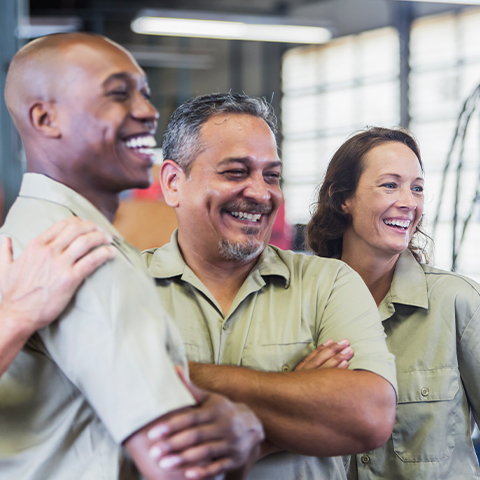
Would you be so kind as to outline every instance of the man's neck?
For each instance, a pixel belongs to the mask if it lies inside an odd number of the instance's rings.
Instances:
[[[179,239],[179,247],[186,263],[213,296],[220,306],[224,315],[227,315],[234,300],[239,291],[258,259],[257,257],[247,262],[229,261],[218,258],[214,260],[206,259],[193,247],[184,242]]]
[[[29,165],[28,171],[32,173],[36,173],[45,175],[54,180],[65,185],[84,197],[88,200],[112,223],[119,204],[119,195],[113,192],[102,191],[80,180],[67,177],[63,173],[51,168],[47,168],[44,166]]]

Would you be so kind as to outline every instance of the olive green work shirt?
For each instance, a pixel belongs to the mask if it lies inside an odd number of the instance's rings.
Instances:
[[[461,275],[418,264],[410,252],[405,252],[400,257],[396,267],[391,288],[380,305],[379,309],[387,337],[387,345],[396,358],[398,389],[398,403],[393,434],[384,446],[376,450],[352,457],[348,479],[371,480],[471,480],[480,478],[478,463],[471,440],[474,422],[480,421],[480,285]]]
[[[138,478],[136,474],[126,477],[127,462],[123,459],[121,442],[144,425],[168,412],[194,403],[192,398],[175,373],[173,362],[184,362],[176,345],[179,341],[178,332],[159,302],[151,277],[147,274],[138,251],[126,243],[110,223],[89,201],[64,185],[38,174],[26,174],[18,198],[9,213],[0,233],[13,238],[15,256],[21,253],[28,241],[41,233],[56,221],[75,215],[94,222],[113,236],[113,245],[117,248],[116,256],[87,278],[59,320],[33,335],[0,380],[0,480],[109,480]]]
[[[394,359],[386,348],[384,331],[379,320],[377,308],[367,288],[359,276],[343,262],[287,252],[270,245],[264,250],[239,291],[227,315],[223,314],[219,304],[184,261],[178,246],[175,232],[170,243],[161,248],[144,252],[149,271],[155,279],[161,302],[179,327],[188,359],[195,362],[241,366],[262,371],[283,372],[293,371],[299,362],[319,345],[331,338],[336,341],[348,337],[355,352],[349,368],[368,370],[379,374],[396,387]],[[309,457],[285,452],[271,455],[256,463],[249,476],[249,480],[324,480],[346,479],[342,457],[326,458]]]

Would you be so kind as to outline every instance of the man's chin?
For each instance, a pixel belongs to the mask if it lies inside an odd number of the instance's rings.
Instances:
[[[265,247],[265,243],[260,241],[234,242],[224,238],[221,238],[218,245],[218,250],[221,256],[227,261],[246,262],[250,261],[256,258],[261,254]]]

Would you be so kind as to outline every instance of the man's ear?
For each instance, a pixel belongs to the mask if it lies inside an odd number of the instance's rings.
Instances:
[[[52,138],[59,138],[61,134],[58,123],[57,114],[53,102],[41,101],[37,101],[30,107],[29,114],[29,119],[30,123],[35,130],[42,135]]]
[[[160,170],[160,182],[163,194],[166,204],[174,208],[179,207],[179,192],[178,194],[179,184],[185,177],[183,170],[178,164],[171,160],[167,159],[163,161]]]

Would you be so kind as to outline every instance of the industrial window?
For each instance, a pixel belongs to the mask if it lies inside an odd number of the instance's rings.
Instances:
[[[314,199],[314,192],[334,151],[355,130],[372,124],[390,126],[399,123],[399,79],[398,34],[393,28],[384,28],[337,39],[322,47],[301,47],[287,51],[283,61],[282,82],[283,93],[282,108],[282,121],[283,131],[282,156],[284,164],[284,179],[283,188],[286,200],[286,219],[293,224],[306,223],[310,216],[310,206]]]
[[[480,83],[480,8],[461,12],[422,18],[414,22],[411,29],[410,58],[410,111],[411,119],[410,128],[416,135],[419,141],[426,172],[425,214],[431,231],[434,218],[436,214],[445,163],[463,103]],[[452,155],[450,168],[445,181],[439,220],[435,233],[435,265],[449,270],[452,265],[453,250],[452,246],[454,207],[457,202],[457,251],[465,219],[474,207],[457,260],[456,270],[480,280],[480,256],[478,245],[480,241],[479,212],[474,200],[479,177],[480,145],[480,126],[477,112],[471,117],[466,134],[464,146],[463,165],[459,179],[458,199],[455,203],[458,160],[460,156],[461,142],[457,142]],[[460,125],[462,131],[465,120]]]
[[[284,57],[282,77],[284,96],[282,106],[284,181],[287,219],[294,224],[307,222],[310,215],[310,207],[315,199],[315,188],[320,182],[331,156],[346,138],[357,129],[370,125],[393,126],[398,124],[400,119],[399,90],[399,55],[398,34],[394,28],[385,28],[337,39],[322,47],[301,47],[288,51]],[[461,12],[425,17],[417,20],[412,24],[410,48],[410,127],[419,141],[426,173],[425,211],[427,222],[427,231],[431,233],[437,208],[445,163],[463,103],[480,83],[480,9],[476,8]],[[472,214],[457,260],[457,270],[480,281],[480,255],[477,248],[480,243],[479,207],[474,201],[480,170],[480,122],[476,112],[470,120],[464,145],[463,164],[459,180],[457,208],[457,250],[465,219]],[[435,265],[449,270],[452,265],[452,236],[458,161],[462,142],[457,142],[451,158],[451,166],[446,177],[438,225],[435,234]]]

